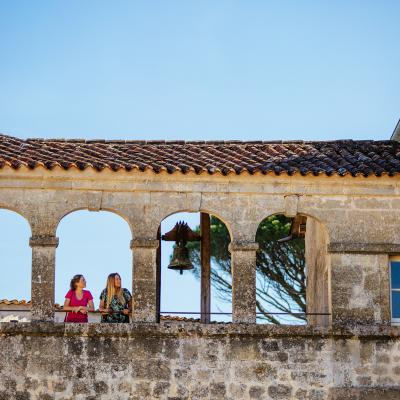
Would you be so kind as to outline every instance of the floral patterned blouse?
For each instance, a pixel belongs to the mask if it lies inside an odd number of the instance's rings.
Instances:
[[[129,308],[128,305],[129,302],[132,298],[131,294],[127,288],[122,288],[123,296],[125,300],[125,304],[121,304],[117,296],[114,296],[110,303],[109,308],[113,311],[122,311],[125,309]],[[118,312],[109,314],[102,315],[101,322],[112,323],[129,323],[129,315],[126,315],[121,312]],[[100,296],[100,300],[104,300],[104,305],[106,308],[107,300],[107,289],[103,289]]]

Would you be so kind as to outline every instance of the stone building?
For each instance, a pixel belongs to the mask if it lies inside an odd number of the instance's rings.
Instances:
[[[31,229],[32,265],[32,288],[31,323],[0,323],[0,399],[285,399],[312,400],[333,399],[400,399],[400,351],[399,328],[395,325],[400,314],[398,297],[400,241],[400,184],[400,149],[397,141],[263,142],[190,142],[21,139],[0,135],[0,207],[17,212],[28,221]],[[62,217],[81,209],[114,212],[126,220],[132,231],[133,289],[134,303],[131,324],[66,324],[55,321],[54,287],[57,244],[56,229]],[[174,321],[159,323],[157,305],[157,267],[158,230],[162,219],[181,211],[202,212],[217,216],[225,223],[231,236],[230,248],[232,267],[232,324],[207,324]],[[291,217],[306,216],[307,310],[310,315],[307,326],[256,325],[255,284],[257,243],[255,237],[260,222],[273,213]]]

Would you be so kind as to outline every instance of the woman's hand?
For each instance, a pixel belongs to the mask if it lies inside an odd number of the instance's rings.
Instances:
[[[129,309],[125,309],[121,312],[125,315],[129,315],[129,311],[130,313]]]
[[[83,314],[87,314],[88,311],[86,307],[84,306],[79,307],[80,310],[78,311]]]

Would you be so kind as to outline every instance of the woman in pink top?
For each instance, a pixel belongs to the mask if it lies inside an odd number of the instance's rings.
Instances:
[[[83,275],[78,274],[73,277],[70,284],[71,288],[66,295],[63,309],[68,312],[65,319],[65,322],[85,323],[89,322],[88,321],[87,311],[94,311],[93,298],[89,290],[83,290],[86,286],[86,281]]]

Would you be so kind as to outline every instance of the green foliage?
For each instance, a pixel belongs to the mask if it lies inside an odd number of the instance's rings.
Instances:
[[[273,215],[262,221],[257,232],[256,239],[261,248],[257,253],[257,311],[262,313],[262,317],[269,322],[277,324],[281,323],[281,319],[271,314],[273,312],[306,312],[304,245],[304,239],[297,238],[281,243],[276,240],[288,236],[292,220],[282,215]],[[223,300],[230,302],[232,289],[231,282],[231,272],[230,255],[228,248],[230,236],[225,224],[216,217],[211,216],[211,282],[219,297]],[[195,268],[192,270],[196,277],[200,278],[200,242],[189,242],[188,246],[190,250],[190,256]],[[304,320],[304,315],[292,317]],[[195,231],[201,231],[198,226]]]
[[[278,243],[278,239],[289,236],[291,220],[282,215],[275,215],[267,218],[261,223],[257,233],[256,240],[260,244],[260,249],[257,254],[257,271],[258,275],[257,304],[259,311],[263,313],[265,318],[271,322],[278,323],[277,318],[267,313],[269,309],[289,313],[294,311],[301,312],[306,312],[305,264],[304,255],[305,250],[304,239],[300,238],[296,238],[282,243]],[[295,317],[304,320],[304,315]]]

